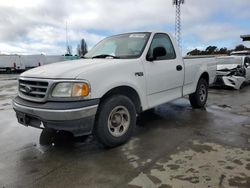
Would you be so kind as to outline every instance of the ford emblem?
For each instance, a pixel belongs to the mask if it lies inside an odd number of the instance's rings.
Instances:
[[[26,92],[26,93],[30,93],[32,90],[33,89],[29,86],[25,86],[24,88]]]

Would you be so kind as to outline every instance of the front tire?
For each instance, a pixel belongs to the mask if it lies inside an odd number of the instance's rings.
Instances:
[[[39,142],[41,145],[47,145],[47,146],[52,144],[55,139],[56,132],[55,130],[47,129],[43,129],[40,135]]]
[[[208,85],[207,81],[203,78],[199,78],[201,79],[198,82],[198,83],[195,93],[189,95],[189,99],[192,107],[195,108],[204,108],[205,105],[207,101],[208,93]]]
[[[132,136],[136,123],[136,112],[135,107],[132,101],[128,97],[120,95],[114,95],[104,100],[100,105],[98,110],[95,129],[95,133],[99,141],[108,147],[114,147],[122,144],[126,142]]]

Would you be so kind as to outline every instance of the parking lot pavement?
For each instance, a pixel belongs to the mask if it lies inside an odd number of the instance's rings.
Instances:
[[[11,100],[16,94],[16,75],[0,75],[0,187],[99,187],[202,187],[250,187],[250,85],[239,91],[219,89],[210,89],[207,108],[202,110],[192,110],[187,98],[181,99],[159,107],[152,111],[142,114],[138,120],[138,126],[132,139],[127,143],[119,147],[111,149],[105,149],[93,138],[73,138],[63,135],[52,146],[44,146],[39,143],[40,130],[20,125],[16,122],[15,114],[11,107]]]

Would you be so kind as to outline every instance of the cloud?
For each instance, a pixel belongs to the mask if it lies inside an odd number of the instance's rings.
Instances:
[[[102,1],[100,0],[75,0],[69,1],[55,0],[51,1],[47,0],[9,0],[0,2],[0,51],[5,51],[23,53],[35,53],[44,52],[49,54],[54,53],[62,54],[65,50],[65,24],[68,23],[70,41],[74,49],[81,38],[85,38],[89,46],[93,46],[98,41],[107,35],[131,31],[152,30],[164,30],[174,32],[175,11],[171,0],[129,0],[125,1],[109,0]],[[213,0],[209,1],[205,0],[187,0],[182,8],[183,39],[190,42],[190,44],[183,43],[185,49],[191,46],[202,46],[211,42],[227,41],[233,43],[239,40],[239,34],[246,34],[250,29],[249,21],[250,17],[249,9],[250,5],[250,0],[225,0],[217,1]]]
[[[248,30],[236,27],[236,26],[230,24],[216,23],[211,23],[208,25],[198,24],[194,26],[190,27],[187,27],[185,31],[187,33],[184,35],[194,35],[200,39],[201,39],[201,41],[206,43],[209,42],[213,42],[217,40],[223,40],[231,38],[234,39],[239,38],[239,36],[247,32]]]

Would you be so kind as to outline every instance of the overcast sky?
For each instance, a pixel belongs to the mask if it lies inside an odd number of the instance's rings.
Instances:
[[[38,54],[42,53],[47,54],[65,54],[65,33],[66,21],[68,24],[68,34],[70,43],[74,51],[81,38],[85,39],[90,48],[101,39],[107,36],[124,32],[137,31],[166,31],[174,33],[175,10],[172,4],[172,0],[126,0],[124,1],[112,0],[30,0],[0,0],[0,53]],[[198,48],[204,48],[211,44],[220,47],[232,48],[236,45],[242,43],[240,39],[240,35],[245,34],[250,34],[250,0],[186,0],[182,8],[182,43],[184,53],[191,49]],[[250,47],[250,43],[246,42],[244,44]]]

